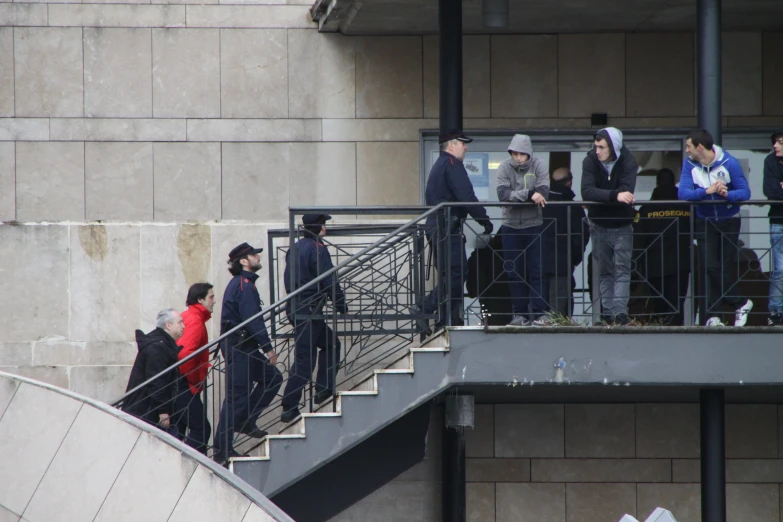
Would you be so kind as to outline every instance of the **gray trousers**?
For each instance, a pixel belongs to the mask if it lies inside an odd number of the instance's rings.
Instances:
[[[630,293],[630,274],[633,243],[633,230],[631,224],[617,228],[606,228],[590,222],[591,236],[594,262],[598,263],[599,281],[599,289],[603,314],[613,316],[628,314],[628,305]]]

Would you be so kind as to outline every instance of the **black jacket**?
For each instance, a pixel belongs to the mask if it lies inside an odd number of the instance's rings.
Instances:
[[[583,161],[582,169],[581,192],[583,201],[587,201],[609,203],[604,206],[591,206],[588,211],[589,218],[601,226],[609,228],[617,228],[633,223],[635,212],[633,206],[617,202],[617,195],[621,192],[634,192],[635,188],[638,167],[635,158],[624,144],[621,149],[621,153],[609,175],[597,156],[595,150],[590,150]]]
[[[428,178],[425,191],[426,206],[435,206],[444,202],[478,202],[477,198],[463,163],[447,152],[441,152],[439,157],[433,165]],[[469,214],[482,225],[489,222],[485,208],[480,206],[456,207],[451,210],[451,217],[465,219]],[[426,226],[430,228],[435,226],[437,218],[434,214],[427,218]]]
[[[225,333],[259,313],[262,309],[262,304],[259,293],[255,285],[259,274],[244,270],[238,275],[234,276],[228,284],[223,296],[221,316],[221,334]],[[263,317],[257,317],[244,327],[242,331],[254,341],[243,345],[246,350],[254,350],[258,346],[266,353],[274,348],[269,337]],[[238,334],[234,334],[228,341],[236,346]]]
[[[141,330],[136,330],[136,340],[138,348],[138,353],[130,374],[126,392],[136,387],[166,369],[177,363],[179,348],[173,338],[161,328],[157,328],[148,334],[144,334]],[[163,413],[171,414],[173,410],[173,400],[175,396],[175,383],[179,373],[175,369],[135,392],[124,401],[122,406],[123,410],[152,424],[157,424],[159,420],[159,415]]]
[[[783,201],[783,189],[780,184],[783,183],[783,158],[776,157],[774,152],[766,157],[764,162],[763,177],[763,191],[768,200]],[[783,224],[783,203],[776,205],[770,205],[769,216],[771,224]]]
[[[549,276],[568,277],[572,276],[574,268],[582,262],[585,249],[589,241],[589,228],[583,208],[577,205],[571,205],[571,234],[569,239],[568,233],[568,207],[564,205],[548,205],[543,208],[544,228],[545,274]],[[550,187],[549,201],[574,201],[575,193],[565,185],[553,182]],[[570,239],[571,246],[571,258],[569,263],[568,256],[568,243]]]
[[[690,272],[690,254],[691,250],[690,231],[690,206],[686,204],[655,205],[644,205],[640,208],[634,227],[634,255],[636,270],[642,278],[646,280]],[[658,187],[653,191],[652,200],[677,200],[678,188],[673,187]]]

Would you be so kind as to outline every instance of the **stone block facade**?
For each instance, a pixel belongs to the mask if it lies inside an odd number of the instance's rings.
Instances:
[[[467,432],[467,520],[475,522],[589,522],[618,520],[627,512],[643,521],[657,506],[671,510],[679,522],[700,522],[701,516],[699,454],[699,408],[697,404],[476,404],[475,427]],[[733,404],[726,406],[727,448],[727,506],[729,522],[782,521],[783,454],[780,450],[783,407],[775,405]],[[440,521],[440,452],[443,418],[440,406],[433,408],[425,460],[336,517],[331,522],[357,522],[361,520],[410,520],[432,522]],[[370,512],[384,513],[394,505],[399,518],[365,518]],[[525,434],[524,425],[538,431],[537,438]]]

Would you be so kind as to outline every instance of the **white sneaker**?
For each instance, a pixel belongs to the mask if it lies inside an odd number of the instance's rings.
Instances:
[[[735,311],[735,320],[734,327],[740,327],[745,326],[749,314],[753,307],[754,304],[749,298],[744,305]]]
[[[709,327],[720,327],[727,326],[717,317],[712,317],[707,321],[706,326]]]
[[[531,325],[534,326],[541,327],[552,326],[553,324],[552,320],[551,320],[546,314],[541,316],[532,322]]]
[[[527,326],[529,325],[529,321],[522,315],[514,315],[510,323],[509,322],[509,326]]]

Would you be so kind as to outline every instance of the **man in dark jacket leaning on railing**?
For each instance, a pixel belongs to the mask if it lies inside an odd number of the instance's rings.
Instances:
[[[591,229],[594,259],[598,263],[600,276],[598,284],[601,298],[603,323],[623,325],[629,324],[628,311],[633,234],[632,225],[635,212],[633,206],[638,166],[634,157],[623,143],[622,131],[612,127],[600,130],[594,137],[594,148],[589,151],[583,162],[581,189],[583,201],[604,202],[608,205],[590,206],[588,213]]]
[[[175,342],[183,335],[184,324],[180,314],[172,308],[160,311],[156,319],[156,328],[146,335],[140,330],[136,330],[136,340],[139,351],[133,365],[126,390],[127,393],[177,363],[179,348]],[[176,369],[156,379],[133,393],[123,401],[121,409],[153,425],[157,425],[167,431],[171,426],[171,416],[173,412],[173,403],[176,390],[176,382],[179,376]]]

